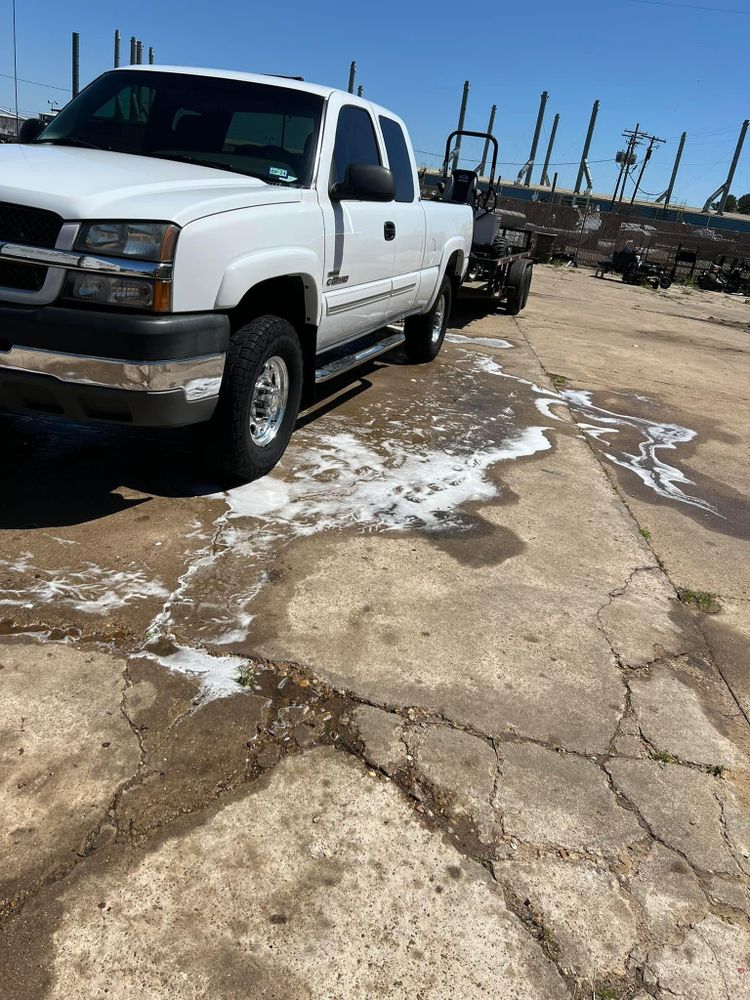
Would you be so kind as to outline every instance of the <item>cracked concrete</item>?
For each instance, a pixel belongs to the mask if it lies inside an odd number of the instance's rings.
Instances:
[[[314,1000],[360,996],[566,1000],[603,996],[642,1000],[732,1000],[746,996],[750,887],[750,809],[747,560],[740,453],[743,359],[727,370],[717,343],[737,333],[701,320],[702,341],[669,356],[697,405],[634,359],[623,324],[655,302],[648,351],[656,358],[684,323],[669,312],[680,299],[602,283],[542,269],[523,317],[456,315],[468,337],[447,345],[436,366],[378,365],[304,421],[279,472],[238,499],[217,497],[217,484],[196,484],[192,440],[175,434],[167,442],[174,462],[166,473],[162,438],[91,427],[79,438],[66,426],[9,418],[16,479],[6,506],[0,578],[8,611],[0,657],[0,709],[7,829],[8,910],[0,919],[2,999],[126,995]],[[667,454],[723,518],[647,494],[559,401],[545,411],[546,371],[561,371],[605,408],[698,428],[698,439]],[[469,459],[450,450],[465,438],[472,459],[542,423],[549,448],[472,473],[476,498],[454,500]],[[420,494],[418,466],[407,486],[387,478],[426,449],[437,472],[448,455],[449,475]],[[213,698],[201,670],[164,668],[180,642],[217,673],[225,697]],[[709,618],[677,602],[676,586],[718,591],[722,610]],[[608,440],[619,456],[640,447],[632,426]],[[273,499],[295,489],[303,500],[277,514]],[[319,506],[300,514],[308,492]],[[376,465],[381,446],[394,464]],[[491,346],[502,335],[514,349]]]

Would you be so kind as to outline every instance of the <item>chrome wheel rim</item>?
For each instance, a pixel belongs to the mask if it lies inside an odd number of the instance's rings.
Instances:
[[[431,334],[431,340],[433,344],[437,343],[442,335],[445,316],[445,295],[441,294],[435,306],[433,317],[433,322]]]
[[[256,380],[250,405],[249,422],[250,435],[254,444],[263,447],[275,439],[284,418],[288,398],[289,378],[286,362],[279,356],[273,356],[265,362]]]

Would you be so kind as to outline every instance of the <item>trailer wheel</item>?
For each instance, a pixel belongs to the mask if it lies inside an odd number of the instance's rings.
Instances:
[[[225,472],[241,481],[248,482],[267,474],[278,462],[285,451],[295,425],[300,403],[303,377],[303,363],[301,346],[294,327],[288,321],[274,315],[266,315],[250,321],[233,333],[227,356],[218,405],[212,420],[210,439],[213,457]]]
[[[517,315],[525,306],[528,298],[532,275],[532,265],[528,260],[520,259],[511,263],[507,280],[506,312],[511,315]]]
[[[661,276],[659,282],[659,284],[662,289],[667,289],[671,286],[672,282],[670,277],[666,276]]]
[[[424,363],[434,360],[442,346],[451,310],[453,291],[450,279],[446,276],[443,281],[434,304],[428,313],[407,318],[405,322],[405,349],[410,361]]]

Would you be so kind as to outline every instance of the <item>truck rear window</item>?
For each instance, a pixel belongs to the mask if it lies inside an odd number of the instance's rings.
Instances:
[[[273,184],[307,187],[311,184],[323,103],[322,97],[285,87],[187,74],[136,70],[124,72],[109,72],[98,78],[58,114],[37,141],[88,146],[125,153],[171,159],[254,176]]]

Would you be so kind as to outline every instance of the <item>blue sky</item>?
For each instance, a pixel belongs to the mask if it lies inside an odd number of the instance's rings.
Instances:
[[[698,205],[723,181],[742,120],[750,115],[748,42],[750,38],[750,0],[693,0],[695,7],[628,0],[579,0],[574,5],[540,0],[533,4],[468,4],[438,0],[417,4],[382,0],[378,5],[291,1],[253,4],[236,0],[130,0],[125,6],[106,0],[17,0],[19,77],[62,88],[70,87],[70,32],[80,31],[82,85],[112,64],[112,31],[121,29],[125,61],[133,33],[155,48],[157,62],[303,75],[307,80],[346,87],[350,60],[356,59],[365,96],[394,110],[407,121],[420,162],[438,162],[446,133],[455,127],[464,79],[472,81],[466,127],[484,129],[492,103],[499,105],[495,131],[501,143],[502,176],[512,179],[527,158],[541,90],[551,93],[534,181],[538,176],[554,112],[562,115],[554,155],[562,186],[572,186],[593,100],[599,98],[601,108],[590,156],[595,190],[610,191],[617,176],[612,156],[621,145],[620,131],[636,124],[668,140],[655,154],[644,176],[644,190],[657,193],[666,187],[681,130],[689,134],[674,199]],[[12,107],[11,0],[0,0],[0,85],[0,106]],[[24,113],[47,109],[47,99],[67,100],[67,92],[21,82],[18,103]],[[750,137],[732,187],[736,195],[750,191]]]

